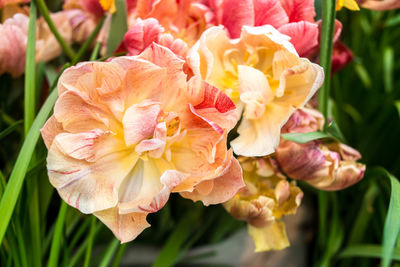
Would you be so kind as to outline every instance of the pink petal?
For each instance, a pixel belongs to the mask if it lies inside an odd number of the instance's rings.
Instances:
[[[61,123],[57,122],[54,115],[52,115],[47,121],[41,130],[41,134],[47,149],[50,149],[51,146],[55,137],[60,133],[61,133],[63,129]]]
[[[318,44],[318,26],[317,24],[304,21],[299,22],[291,23],[282,26],[279,29],[280,32],[291,37],[290,41],[294,46],[296,50],[301,57],[307,56]]]
[[[253,0],[244,0],[240,1],[234,0],[224,0],[222,8],[223,8],[223,12],[222,23],[228,30],[231,38],[239,38],[241,31],[243,25],[254,26],[255,16]]]
[[[254,26],[259,26],[268,24],[273,26],[277,28],[289,22],[289,19],[279,0],[254,0],[254,5],[255,21]]]
[[[161,111],[160,103],[155,101],[143,101],[142,103],[133,105],[126,110],[122,123],[123,123],[125,140],[127,146],[135,145],[141,141],[150,137],[153,136],[154,131],[157,124],[157,119]]]
[[[316,15],[314,5],[314,0],[280,0],[289,18],[289,22],[307,21],[314,22],[314,18]]]

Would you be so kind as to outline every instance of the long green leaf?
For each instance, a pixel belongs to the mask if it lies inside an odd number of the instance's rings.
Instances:
[[[385,221],[383,237],[382,263],[382,267],[389,267],[391,260],[391,256],[393,252],[400,230],[400,184],[398,180],[388,172],[385,169],[386,175],[390,180],[391,186],[391,194],[389,206],[387,214]]]
[[[13,132],[17,127],[23,123],[23,121],[21,120],[19,121],[18,121],[14,123],[10,126],[4,130],[0,132],[0,140],[5,137],[9,134]]]
[[[282,134],[281,137],[287,140],[302,144],[318,139],[325,138],[332,138],[332,136],[322,132],[309,132],[307,133],[290,133]]]
[[[35,100],[36,96],[35,87],[36,83],[35,82],[35,60],[36,38],[36,16],[37,18],[36,4],[32,1],[30,8],[30,13],[28,31],[28,35],[26,53],[25,76],[24,89],[25,93],[24,100],[24,122],[25,136],[27,135],[32,124],[35,116]]]
[[[60,265],[58,263],[59,259],[59,255],[62,243],[62,235],[64,227],[65,218],[67,210],[67,204],[63,201],[62,201],[59,213],[57,219],[55,230],[51,247],[49,261],[47,266],[50,267],[56,267]]]
[[[96,219],[95,215],[90,218],[91,222],[90,229],[88,239],[88,245],[86,251],[84,263],[83,267],[88,267],[90,266],[90,262],[92,251],[94,241],[95,237]]]
[[[116,10],[116,12],[112,15],[111,19],[111,23],[109,32],[109,36],[107,42],[107,47],[106,54],[107,56],[111,56],[115,51],[118,47],[123,39],[124,36],[128,29],[127,24],[127,12],[125,0],[115,0]]]
[[[116,239],[114,239],[107,248],[101,261],[99,265],[99,267],[105,267],[109,266],[113,256],[120,245],[120,241]]]
[[[381,257],[383,250],[382,251],[382,246],[378,245],[368,244],[359,244],[361,245],[356,245],[350,246],[344,249],[338,256],[340,258],[358,257],[379,258]],[[395,260],[400,260],[400,249],[396,247],[393,251],[392,255],[389,257]]]
[[[336,12],[336,0],[323,0],[322,3],[322,22],[320,54],[320,64],[323,68],[325,72],[325,81],[319,91],[319,109],[326,119],[327,118],[328,112],[328,102],[330,94],[331,72],[331,64],[333,44],[333,37],[335,20]]]
[[[0,221],[0,244],[1,244],[19,195],[32,155],[40,135],[40,128],[43,126],[49,115],[57,98],[57,90],[54,90],[48,98],[35,119],[27,136],[23,144],[11,174],[5,191],[0,203],[0,214],[2,214],[2,218]]]

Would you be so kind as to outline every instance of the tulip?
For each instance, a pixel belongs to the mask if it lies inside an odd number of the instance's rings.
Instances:
[[[179,192],[182,196],[196,201],[200,200],[206,205],[215,204],[227,201],[244,185],[240,165],[226,145],[227,134],[237,123],[237,112],[233,103],[228,97],[216,88],[204,82],[198,77],[193,77],[188,81],[183,69],[184,61],[172,53],[169,49],[154,44],[139,55],[132,57],[118,57],[106,62],[84,62],[66,70],[61,76],[58,83],[58,91],[59,97],[54,108],[54,113],[42,129],[42,136],[48,149],[47,166],[50,181],[65,202],[86,214],[92,213],[111,229],[117,238],[123,242],[132,240],[149,225],[146,220],[147,214],[156,212],[165,205],[171,192]]]
[[[25,59],[27,39],[29,18],[25,15],[21,14],[16,14],[11,18],[7,19],[3,24],[0,24],[0,75],[6,72],[10,73],[13,77],[17,77],[24,73],[25,67]]]
[[[282,170],[291,178],[305,181],[318,189],[331,191],[344,189],[358,182],[363,178],[365,171],[365,164],[355,162],[361,158],[360,153],[352,148],[336,141],[315,140],[304,144],[300,144],[290,141],[282,139],[275,153],[278,162]],[[306,109],[295,112],[283,128],[283,132],[310,132],[322,129],[323,121],[323,116],[315,110],[307,110]]]
[[[295,213],[301,202],[303,195],[302,191],[296,186],[295,182],[288,182],[285,177],[275,168],[272,159],[266,157],[262,158],[251,158],[239,157],[239,161],[243,169],[243,175],[246,185],[230,200],[223,204],[227,211],[236,219],[248,222],[248,229],[249,233],[253,239],[256,247],[255,252],[271,250],[280,250],[290,245],[287,237],[283,220],[283,216]]]
[[[243,26],[254,26],[271,25],[277,29],[282,33],[291,37],[290,41],[295,47],[300,56],[307,56],[318,43],[318,28],[314,18],[316,14],[313,0],[223,0],[218,4],[214,3],[213,6],[217,23],[225,26],[229,32],[231,38],[239,38]]]
[[[211,28],[205,31],[199,41],[188,53],[188,63],[195,74],[200,75],[204,80],[225,92],[239,108],[240,113],[244,109],[242,121],[238,128],[239,136],[230,143],[236,154],[250,157],[255,156],[264,156],[274,152],[279,143],[281,128],[296,109],[302,107],[320,87],[323,81],[323,71],[320,66],[310,63],[308,59],[300,58],[286,35],[280,33],[270,25],[257,27],[243,26],[242,32],[239,39],[230,39],[227,31],[221,26]]]
[[[374,10],[379,10],[379,11],[395,9],[400,8],[400,1],[396,0],[357,0],[358,3],[361,7]]]

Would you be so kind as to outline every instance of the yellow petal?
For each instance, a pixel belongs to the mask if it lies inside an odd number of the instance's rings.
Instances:
[[[262,228],[257,228],[250,225],[248,227],[248,231],[250,235],[253,239],[256,247],[254,252],[259,252],[271,250],[280,250],[285,248],[289,246],[290,244],[286,234],[285,225],[282,221],[277,221],[272,224],[266,227]]]
[[[100,5],[102,6],[103,10],[108,11],[111,13],[114,13],[116,10],[115,4],[115,0],[100,0]]]

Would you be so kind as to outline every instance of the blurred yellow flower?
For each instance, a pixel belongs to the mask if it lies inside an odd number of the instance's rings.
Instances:
[[[100,0],[100,3],[102,7],[105,11],[109,11],[110,13],[114,13],[116,10],[115,4],[115,0]]]
[[[255,251],[258,252],[270,250],[278,250],[286,248],[290,245],[285,230],[285,225],[282,219],[284,215],[295,214],[297,209],[301,203],[303,193],[299,187],[297,187],[295,182],[288,182],[285,176],[276,169],[271,158],[266,157],[262,158],[255,158],[239,157],[238,159],[243,170],[243,175],[246,185],[230,200],[223,205],[230,214],[237,219],[246,221],[248,224],[248,231],[255,243]]]
[[[344,7],[350,10],[356,11],[360,10],[358,5],[356,1],[354,0],[338,0],[336,4],[336,10],[340,10]]]

